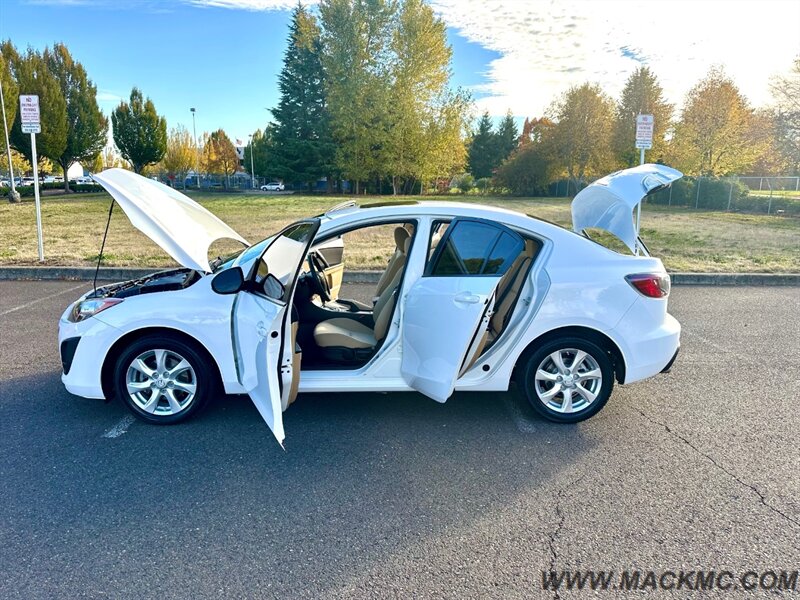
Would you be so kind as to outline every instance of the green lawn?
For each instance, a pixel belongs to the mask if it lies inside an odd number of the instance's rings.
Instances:
[[[653,255],[660,257],[669,270],[708,272],[800,272],[800,219],[772,216],[700,211],[646,205],[643,210],[642,234]],[[106,221],[110,197],[104,194],[87,194],[66,197],[44,197],[42,211],[46,265],[92,265],[97,257]],[[194,198],[253,243],[294,220],[319,213],[346,198],[339,197],[290,195],[276,196],[233,194],[193,194]],[[28,265],[37,264],[34,203],[28,199],[19,205],[0,203],[0,264]],[[162,267],[174,264],[157,246],[132,227],[118,206],[114,212],[104,255],[105,265]],[[570,224],[569,201],[565,199],[515,198],[471,196],[453,196],[448,198],[498,206],[528,213],[565,226]],[[384,245],[376,247],[374,236],[348,239],[347,267],[353,269],[381,268],[393,248],[390,235]],[[236,248],[236,243],[220,242],[212,248],[213,254],[225,254]],[[392,201],[392,197],[382,198],[368,197],[361,202]]]

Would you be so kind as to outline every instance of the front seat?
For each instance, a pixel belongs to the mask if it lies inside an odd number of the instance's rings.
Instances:
[[[407,243],[410,238],[410,233],[404,226],[399,226],[394,231],[394,237],[396,244],[396,248],[378,282],[375,294],[375,302],[377,300],[393,280],[395,276],[405,263],[405,258],[407,250]]]
[[[405,256],[400,259],[401,264],[393,279],[378,298],[373,309],[373,328],[356,320],[345,318],[335,318],[320,322],[316,326],[313,333],[315,342],[323,351],[326,358],[336,361],[350,361],[371,356],[374,349],[384,338],[387,333],[396,302],[397,291],[402,275]],[[404,249],[408,248],[410,238],[404,245]]]

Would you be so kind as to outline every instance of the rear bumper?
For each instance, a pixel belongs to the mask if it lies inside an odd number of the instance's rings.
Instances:
[[[626,369],[624,383],[632,383],[669,370],[676,359],[680,344],[681,327],[678,321],[668,313],[663,315],[660,323],[653,327],[653,314],[648,311],[636,310],[636,304],[633,309],[626,315],[614,330],[615,338],[626,343],[620,344],[624,356]]]
[[[667,373],[671,371],[672,366],[677,358],[678,355],[680,350],[680,346],[675,352],[675,353],[668,363],[661,371],[661,373]]]

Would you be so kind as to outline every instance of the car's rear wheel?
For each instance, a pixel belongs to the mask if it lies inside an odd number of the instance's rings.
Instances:
[[[522,370],[523,379],[521,386],[530,404],[537,413],[548,420],[563,423],[575,423],[589,418],[601,410],[609,399],[613,386],[614,370],[612,361],[606,352],[594,342],[578,337],[566,337],[548,341],[528,355]]]
[[[155,424],[174,424],[185,420],[198,412],[207,402],[212,392],[214,379],[209,375],[212,371],[203,356],[191,345],[176,337],[161,335],[141,337],[123,351],[116,362],[115,373],[115,392],[138,419]]]

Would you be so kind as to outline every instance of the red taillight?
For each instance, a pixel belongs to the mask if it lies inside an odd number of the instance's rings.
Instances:
[[[650,273],[648,274],[634,274],[626,276],[625,279],[639,292],[646,297],[655,298],[663,298],[669,295],[670,287],[670,279],[669,275],[665,273],[655,274]]]

